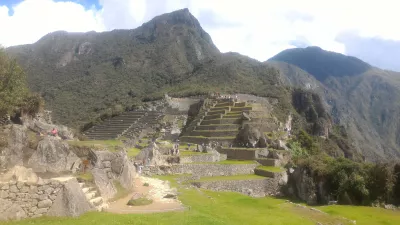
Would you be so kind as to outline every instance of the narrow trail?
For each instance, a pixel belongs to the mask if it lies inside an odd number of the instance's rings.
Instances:
[[[127,196],[118,200],[114,202],[109,203],[109,208],[105,211],[120,214],[143,213],[156,213],[174,211],[181,211],[186,210],[186,207],[182,205],[180,201],[176,199],[168,198],[164,198],[164,196],[173,191],[166,182],[157,179],[144,177],[137,177],[135,183],[135,190]],[[128,206],[127,203],[130,199],[134,193],[139,193],[143,196],[147,196],[147,197],[152,199],[153,203],[143,206]],[[148,183],[150,186],[144,186],[143,183]]]

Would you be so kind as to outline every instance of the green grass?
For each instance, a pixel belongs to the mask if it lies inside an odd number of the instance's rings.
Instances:
[[[76,176],[77,178],[85,181],[86,182],[93,182],[94,179],[92,174],[91,172],[87,172],[85,173],[81,173]]]
[[[189,163],[192,164],[214,164],[231,165],[235,165],[252,164],[256,164],[256,162],[251,160],[223,160],[225,161],[211,162],[199,162]]]
[[[193,151],[180,151],[180,156],[189,156],[196,155],[200,155],[211,154],[209,153],[195,152]]]
[[[258,166],[257,169],[263,170],[271,172],[280,172],[284,171],[281,167],[265,166]]]
[[[116,147],[122,147],[123,145],[124,144],[120,141],[122,140],[89,140],[85,141],[67,141],[68,144],[72,146],[83,147],[93,147],[94,149],[99,148],[99,149],[104,148],[106,148],[111,151],[115,151],[116,149]]]
[[[395,213],[378,209],[361,207],[344,207],[343,210],[339,210],[337,215],[331,212],[332,215],[318,213],[314,211],[297,207],[282,200],[268,197],[264,198],[253,198],[236,193],[228,192],[216,192],[205,190],[187,189],[178,187],[180,193],[179,198],[183,204],[191,208],[182,212],[155,213],[153,214],[115,214],[100,212],[93,212],[87,213],[77,218],[54,217],[54,218],[45,217],[20,221],[4,222],[3,225],[68,225],[72,224],[77,225],[122,225],[126,224],[143,225],[203,225],[207,224],[216,225],[235,225],[252,224],[256,225],[260,224],[267,225],[314,225],[318,222],[325,224],[340,224],[347,225],[351,223],[339,218],[348,214],[350,218],[359,218],[357,225],[381,224],[394,225],[399,224],[399,212]],[[173,186],[177,186],[176,176],[154,176],[170,181]],[[364,222],[363,218],[369,217],[373,219]],[[346,208],[352,209],[355,211],[345,211]],[[332,210],[330,206],[326,208]]]
[[[357,225],[379,225],[400,224],[400,211],[393,211],[380,208],[367,207],[359,206],[347,206],[334,205],[330,206],[322,206],[317,208],[331,215],[338,216],[343,216],[347,218],[352,220],[356,220]]]
[[[135,147],[134,148],[130,148],[127,150],[127,154],[129,158],[133,158],[136,157],[140,152],[142,150]]]
[[[221,176],[203,177],[199,178],[201,179],[195,180],[194,181],[206,182],[209,181],[231,180],[246,180],[261,179],[265,179],[265,177],[252,174],[248,174],[250,175],[244,175],[226,176]]]

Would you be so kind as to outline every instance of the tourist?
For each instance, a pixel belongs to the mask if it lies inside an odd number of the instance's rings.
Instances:
[[[190,148],[191,144],[190,143],[186,144],[188,145],[188,149],[190,152]]]
[[[53,128],[51,132],[51,135],[55,137],[58,136],[58,132],[56,128]]]

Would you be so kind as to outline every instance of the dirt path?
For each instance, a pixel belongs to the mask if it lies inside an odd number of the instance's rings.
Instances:
[[[135,181],[135,191],[129,194],[129,195],[114,202],[109,203],[109,207],[106,212],[109,212],[122,214],[139,213],[152,213],[159,212],[178,211],[185,210],[185,207],[177,199],[163,198],[167,193],[175,192],[169,186],[166,182],[156,179],[144,177],[138,177]],[[153,199],[153,203],[145,206],[128,206],[127,203],[130,199],[134,193],[139,193],[149,198]],[[144,183],[148,183],[150,186],[143,186]]]

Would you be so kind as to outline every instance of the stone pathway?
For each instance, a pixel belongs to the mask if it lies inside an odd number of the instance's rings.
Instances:
[[[144,177],[138,177],[135,181],[135,191],[123,198],[109,204],[109,208],[105,211],[109,212],[122,214],[139,213],[151,213],[160,212],[177,211],[181,211],[186,209],[179,200],[172,198],[163,198],[168,194],[172,194],[176,195],[176,189],[173,188],[171,189],[168,182],[152,178]],[[148,205],[142,206],[128,206],[127,203],[133,195],[138,193],[152,199],[153,203]],[[145,182],[149,184],[149,186],[144,186]]]

